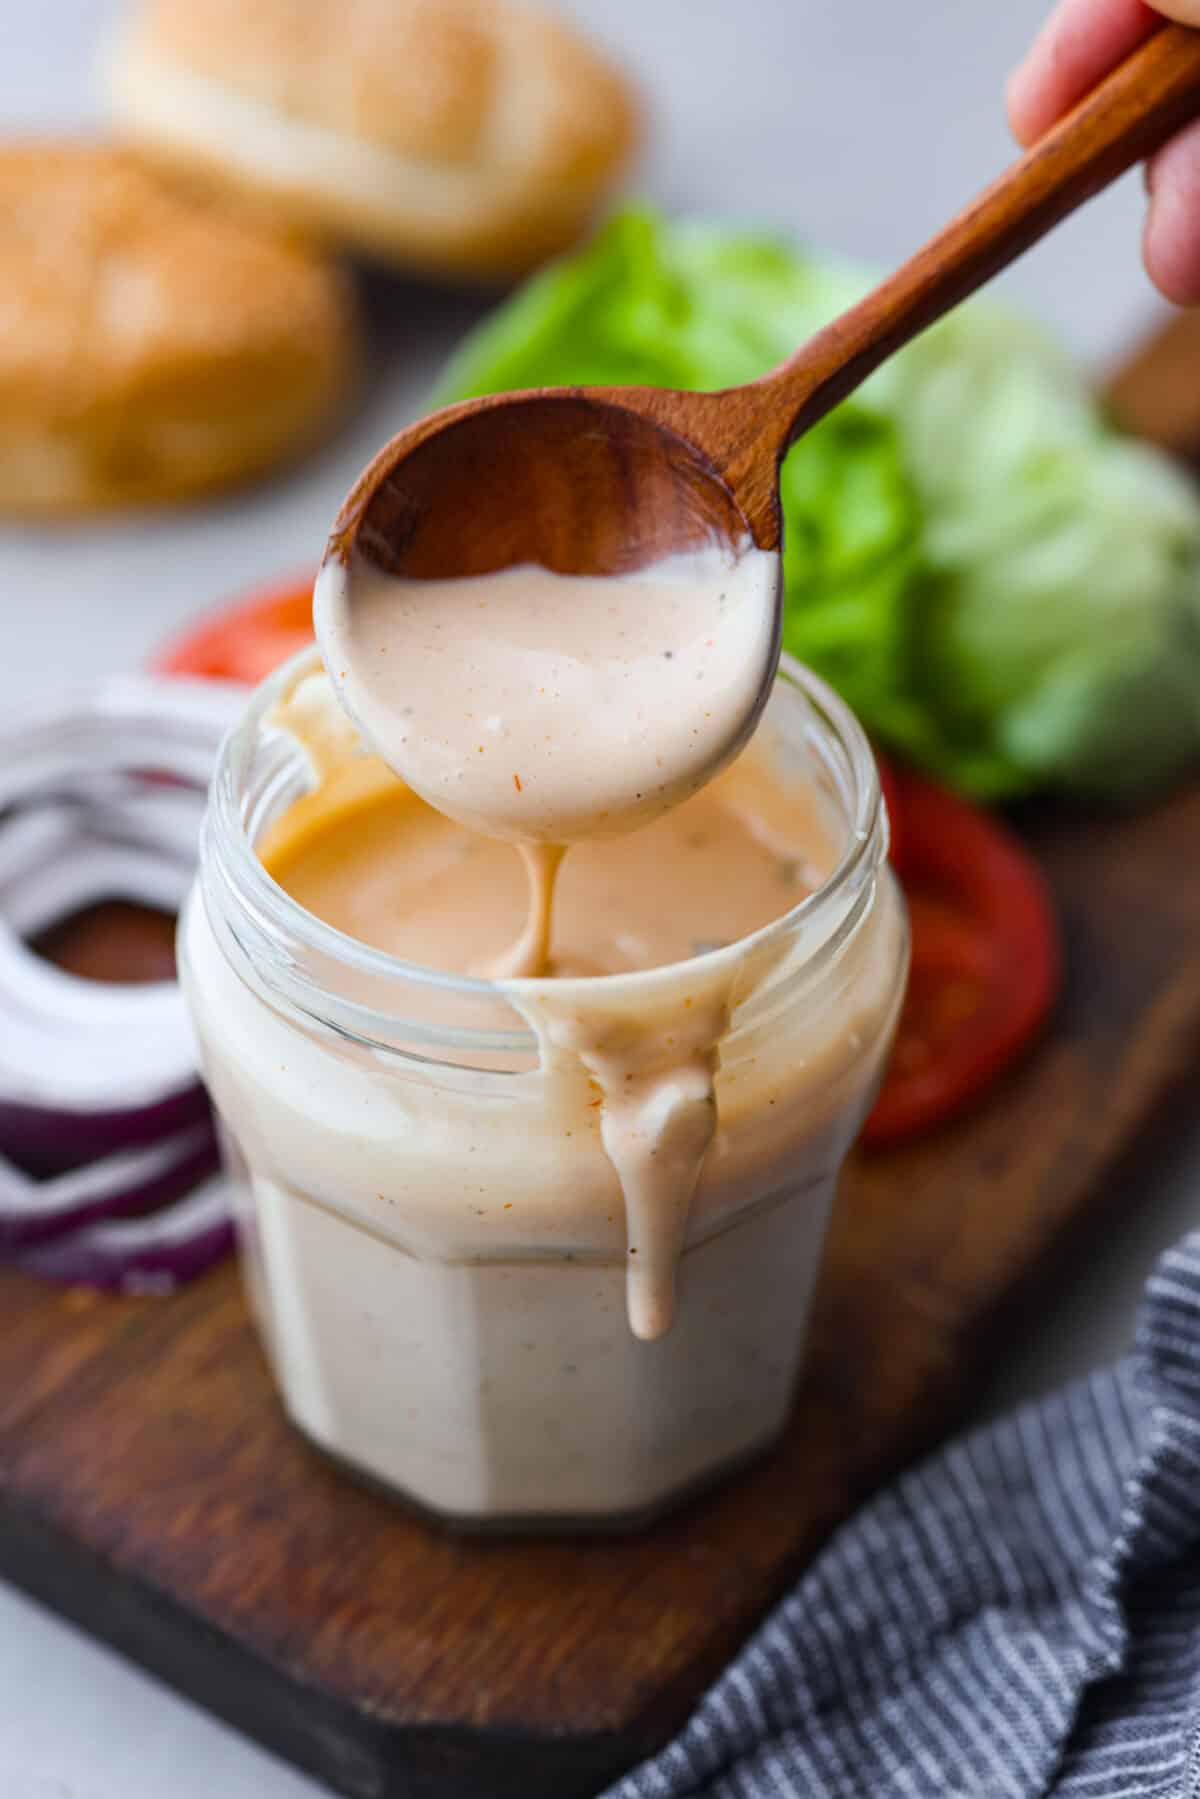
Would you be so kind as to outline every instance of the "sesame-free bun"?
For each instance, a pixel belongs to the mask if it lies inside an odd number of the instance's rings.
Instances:
[[[179,498],[259,474],[317,439],[341,412],[356,367],[358,337],[354,305],[339,273],[314,254],[169,188],[127,151],[81,141],[43,140],[0,144],[0,312],[0,517],[64,516]]]
[[[563,21],[520,0],[137,0],[106,61],[111,106],[119,131],[150,157],[264,201],[278,217],[336,243],[414,270],[484,279],[517,276],[578,239],[604,192],[626,167],[639,135],[639,107],[626,77]]]

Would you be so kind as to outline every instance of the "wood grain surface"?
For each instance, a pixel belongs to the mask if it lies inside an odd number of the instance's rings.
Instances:
[[[759,1466],[645,1534],[625,1539],[477,1540],[449,1536],[348,1481],[316,1457],[282,1420],[231,1268],[169,1301],[114,1301],[50,1289],[9,1272],[0,1277],[0,1570],[354,1799],[560,1799],[589,1794],[663,1740],[829,1530],[893,1469],[943,1435],[960,1414],[1001,1331],[1047,1291],[1031,1284],[1132,1202],[1138,1150],[1195,1068],[1200,1042],[1200,789],[1193,789],[1126,820],[1045,815],[1024,821],[1051,875],[1065,924],[1070,976],[1060,1018],[1038,1054],[974,1117],[913,1148],[855,1164],[837,1203],[803,1386],[785,1442]]]
[[[1116,371],[1107,389],[1108,406],[1115,421],[1125,430],[1195,466],[1200,460],[1200,309],[1172,313],[1165,324],[1150,333]]]

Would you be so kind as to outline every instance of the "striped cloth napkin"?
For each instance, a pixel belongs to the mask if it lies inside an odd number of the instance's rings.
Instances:
[[[851,1519],[712,1690],[675,1744],[612,1787],[607,1799],[894,1799],[1191,1799],[1200,1794],[1200,1232],[1164,1257],[1146,1288],[1133,1355],[1113,1368],[966,1437],[910,1473]]]

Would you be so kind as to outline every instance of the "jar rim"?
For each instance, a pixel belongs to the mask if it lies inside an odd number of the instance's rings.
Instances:
[[[224,738],[213,778],[205,827],[205,858],[213,858],[246,913],[265,923],[270,933],[357,975],[481,999],[510,1000],[515,992],[531,993],[552,984],[560,993],[566,984],[561,977],[501,980],[429,968],[363,943],[309,912],[271,877],[257,854],[243,815],[244,782],[272,710],[303,676],[320,669],[319,651],[312,645],[292,657],[254,690],[242,718]],[[877,767],[866,735],[851,709],[820,676],[784,653],[776,679],[797,691],[844,752],[852,782],[852,805],[844,852],[826,879],[788,911],[735,942],[677,962],[643,970],[576,977],[571,980],[595,998],[621,991],[649,992],[658,982],[677,981],[683,968],[700,976],[726,958],[770,945],[777,937],[803,929],[817,934],[816,952],[837,930],[861,886],[886,853],[887,827]],[[512,1041],[512,1031],[468,1032],[480,1041]],[[342,1000],[340,1010],[380,1017],[379,1009]],[[290,956],[291,972],[296,974],[296,957]]]

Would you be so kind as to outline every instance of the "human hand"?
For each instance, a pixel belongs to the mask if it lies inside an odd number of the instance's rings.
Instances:
[[[1010,79],[1007,94],[1009,118],[1014,134],[1024,146],[1033,142],[1158,28],[1164,16],[1200,28],[1200,0],[1154,0],[1153,8],[1141,0],[1060,0],[1023,62]],[[1143,255],[1148,274],[1167,298],[1183,305],[1200,303],[1200,123],[1197,119],[1148,161],[1146,172],[1150,203],[1143,239]]]

